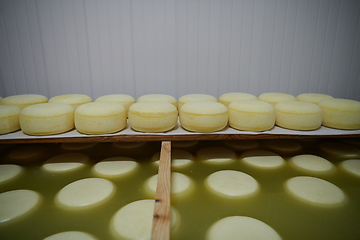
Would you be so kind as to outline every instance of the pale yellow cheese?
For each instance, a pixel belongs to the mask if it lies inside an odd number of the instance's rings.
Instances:
[[[176,107],[177,107],[177,101],[173,96],[164,94],[147,94],[142,96],[137,99],[137,102],[151,101],[155,101],[166,102],[170,103]]]
[[[186,103],[188,102],[199,101],[211,101],[216,102],[217,100],[214,96],[206,94],[189,94],[181,96],[178,100],[178,108],[180,112],[182,106]]]
[[[11,105],[19,107],[21,109],[22,109],[28,106],[41,103],[45,103],[48,102],[48,98],[42,95],[36,94],[23,94],[19,95],[15,95],[3,98],[0,103],[2,105]]]
[[[132,96],[125,94],[111,94],[109,95],[105,95],[100,97],[95,100],[95,102],[115,102],[121,104],[125,109],[127,113],[129,108],[129,107],[136,102],[134,98]]]
[[[219,97],[218,102],[222,103],[223,104],[228,107],[229,104],[234,101],[241,100],[256,100],[257,98],[257,97],[251,94],[247,93],[235,92],[230,92],[232,93],[227,93],[223,94]]]
[[[0,134],[4,134],[16,131],[20,129],[19,117],[21,109],[18,107],[10,105],[0,105]]]
[[[87,95],[83,94],[66,94],[64,95],[60,95],[53,97],[50,99],[49,98],[49,102],[54,103],[63,103],[70,104],[75,110],[81,105],[87,103],[92,102],[92,98]]]

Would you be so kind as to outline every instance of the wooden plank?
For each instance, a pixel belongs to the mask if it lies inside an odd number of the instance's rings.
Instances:
[[[171,171],[171,141],[164,141],[161,148],[160,159],[158,174],[158,179],[155,200],[151,240],[170,240],[170,218],[171,220],[170,211],[170,193]]]

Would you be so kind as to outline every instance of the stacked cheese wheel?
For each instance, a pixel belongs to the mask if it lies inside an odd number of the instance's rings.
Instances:
[[[63,133],[74,129],[83,134],[109,134],[119,132],[126,128],[128,123],[132,130],[142,132],[152,133],[172,131],[177,128],[178,119],[182,128],[188,131],[206,133],[222,131],[228,126],[240,131],[265,131],[270,130],[276,125],[286,129],[306,131],[318,129],[321,125],[332,128],[349,130],[360,129],[360,101],[345,99],[337,99],[325,94],[309,93],[300,94],[296,97],[286,93],[264,93],[257,97],[247,93],[234,92],[223,94],[217,99],[213,96],[205,94],[190,94],[180,97],[178,101],[172,96],[164,94],[149,94],[141,96],[136,101],[132,96],[124,94],[117,94],[107,95],[97,98],[94,103],[89,96],[82,94],[70,94],[56,96],[48,100],[45,96],[34,94],[17,95],[6,97],[0,100],[0,135],[16,131],[20,129],[26,134],[33,135],[47,135]]]

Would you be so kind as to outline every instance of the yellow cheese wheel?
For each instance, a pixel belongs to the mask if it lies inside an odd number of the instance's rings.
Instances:
[[[129,107],[136,102],[134,98],[132,96],[125,94],[109,94],[111,95],[106,95],[99,97],[94,101],[97,102],[115,102],[121,104],[125,109],[127,113],[128,111]]]
[[[142,96],[137,99],[137,102],[154,101],[166,102],[170,103],[176,107],[177,107],[177,101],[173,96],[164,94],[147,94]]]
[[[75,110],[81,105],[87,103],[92,102],[92,98],[87,95],[81,94],[67,94],[63,95],[60,95],[53,97],[50,99],[49,98],[49,102],[54,103],[63,103],[70,104]]]
[[[188,102],[199,101],[212,101],[216,102],[217,100],[214,96],[206,94],[188,94],[181,96],[178,100],[178,109],[181,110],[181,108],[184,104]]]
[[[294,96],[289,94],[276,92],[267,92],[269,93],[264,93],[259,96],[258,97],[259,100],[267,102],[273,105],[275,105],[280,102],[285,101],[295,101],[296,99]]]
[[[228,107],[229,104],[234,101],[241,100],[256,100],[257,98],[257,97],[251,94],[238,92],[230,92],[232,93],[227,93],[223,94],[219,97],[218,102],[222,103],[223,104]]]
[[[48,102],[48,98],[42,95],[36,94],[24,94],[20,95],[15,95],[3,98],[0,103],[3,105],[11,105],[19,107],[21,109],[22,109],[28,106],[41,103],[45,103]]]
[[[18,107],[10,105],[0,105],[0,134],[4,134],[16,131],[20,129],[20,126],[19,117],[21,109]]]

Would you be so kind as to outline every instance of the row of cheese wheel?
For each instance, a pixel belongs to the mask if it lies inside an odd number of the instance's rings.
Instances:
[[[296,130],[313,130],[318,128],[322,125],[333,128],[344,129],[360,129],[360,102],[346,99],[336,99],[328,95],[308,93],[295,97],[289,94],[281,93],[264,93],[257,98],[253,95],[245,93],[228,93],[223,95],[218,99],[210,95],[202,94],[191,94],[182,96],[177,102],[174,97],[163,94],[151,94],[140,97],[136,103],[132,96],[121,94],[108,95],[98,98],[94,103],[89,96],[80,94],[61,95],[48,100],[45,96],[33,94],[11,96],[0,100],[0,135],[21,129],[24,133],[32,135],[46,135],[62,133],[75,128],[80,132],[86,134],[104,134],[118,132],[126,127],[128,118],[130,126],[136,131],[145,132],[165,132],[173,129],[176,125],[179,117],[181,125],[184,129],[195,132],[213,132],[221,130],[228,125],[238,130],[247,131],[265,131],[271,129],[275,124],[284,128]]]

